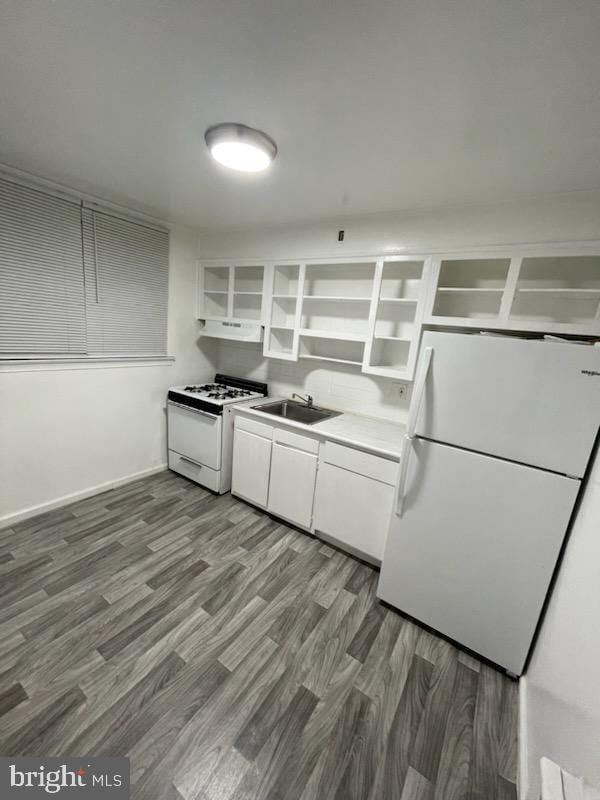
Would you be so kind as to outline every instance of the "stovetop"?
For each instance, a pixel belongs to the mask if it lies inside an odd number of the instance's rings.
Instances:
[[[169,390],[168,399],[178,403],[217,414],[220,414],[224,406],[233,403],[265,397],[268,393],[267,384],[236,377],[217,374],[214,381],[210,383],[190,384],[173,387]]]
[[[249,389],[239,388],[223,383],[207,383],[209,384],[192,385],[188,385],[180,387],[173,387],[173,390],[191,394],[204,399],[211,400],[219,404],[223,404],[237,401],[235,400],[258,398],[264,396],[261,392],[253,391]]]

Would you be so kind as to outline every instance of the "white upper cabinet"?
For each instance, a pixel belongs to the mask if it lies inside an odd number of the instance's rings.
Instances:
[[[564,245],[493,256],[485,255],[450,256],[433,260],[433,287],[424,321],[429,324],[580,335],[600,335],[600,246],[594,255],[590,248],[568,251]]]
[[[430,260],[411,257],[389,257],[378,262],[375,277],[372,303],[370,308],[369,331],[363,362],[363,372],[370,374],[412,380],[416,361],[430,266]]]
[[[250,263],[219,264],[202,264],[198,271],[197,318],[205,320],[225,320],[263,323],[263,305],[265,265]]]
[[[266,330],[264,341],[264,353],[266,357],[278,358],[286,360],[296,360],[297,356],[298,339],[296,332],[298,327],[299,301],[300,288],[304,273],[304,266],[297,263],[276,263],[269,269],[266,295],[267,299]]]
[[[373,257],[357,259],[314,259],[299,263],[277,263],[273,265],[267,290],[267,311],[264,351],[266,357],[294,360],[303,360],[352,366],[366,373],[411,380],[414,368],[426,293],[425,284],[428,260],[423,258],[393,257],[386,259]]]
[[[198,274],[198,318],[229,323],[255,323],[264,326],[264,357],[293,361],[302,360],[351,366],[367,374],[412,381],[423,325],[593,336],[600,336],[600,242],[581,245],[528,246],[437,256],[414,255],[251,262],[212,262],[201,265]]]
[[[546,329],[558,331],[572,328],[574,333],[600,335],[600,255],[580,255],[576,256],[553,256],[523,257],[520,264],[513,298],[510,305],[509,322],[514,325],[525,325],[527,329]]]

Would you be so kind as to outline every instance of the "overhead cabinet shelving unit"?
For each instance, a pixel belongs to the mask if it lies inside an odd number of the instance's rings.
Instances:
[[[506,247],[498,250],[435,256],[385,256],[269,262],[207,263],[199,268],[198,293],[198,315],[201,319],[264,324],[264,356],[269,358],[341,365],[361,370],[367,374],[409,381],[413,379],[422,326],[430,326],[549,333],[583,336],[600,336],[600,244],[590,243],[577,247],[569,245]]]
[[[267,357],[295,360],[299,359],[354,367],[366,373],[408,380],[412,379],[420,331],[419,325],[424,299],[425,260],[397,257],[393,258],[312,260],[297,264],[274,264],[269,291],[270,305],[267,317],[264,353]]]

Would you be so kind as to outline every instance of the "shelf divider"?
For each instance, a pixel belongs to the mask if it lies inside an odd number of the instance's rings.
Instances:
[[[366,340],[366,335],[356,334],[344,332],[337,332],[329,330],[315,330],[303,328],[299,330],[299,336],[328,339],[343,341],[351,341],[364,343]]]
[[[324,361],[328,362],[344,364],[358,366],[360,367],[362,365],[362,361],[351,360],[331,357],[325,356],[321,356],[309,354],[300,354],[298,358],[302,359]]]
[[[343,296],[315,295],[304,295],[304,300],[308,300],[340,302],[371,302],[371,297],[361,296],[351,296],[347,295]]]

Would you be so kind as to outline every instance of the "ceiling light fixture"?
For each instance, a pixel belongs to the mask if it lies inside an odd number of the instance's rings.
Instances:
[[[276,144],[267,134],[242,124],[234,123],[223,123],[208,128],[205,133],[205,140],[209,150],[214,159],[226,167],[240,171],[249,172],[256,172],[266,169],[275,157],[277,152]]]

